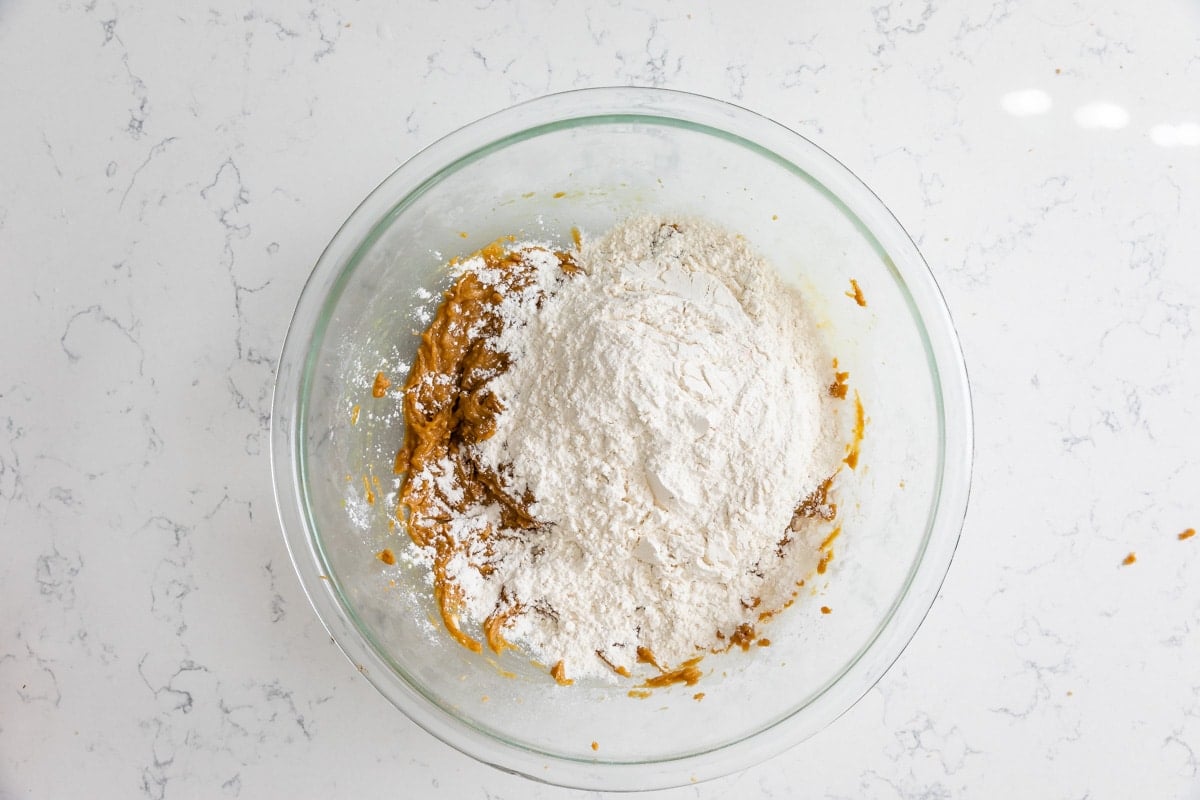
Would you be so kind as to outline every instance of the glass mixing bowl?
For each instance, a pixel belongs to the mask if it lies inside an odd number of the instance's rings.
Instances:
[[[542,781],[595,789],[649,789],[703,780],[749,766],[809,737],[857,702],[897,658],[929,610],[951,560],[965,511],[971,471],[972,431],[967,378],[952,322],[936,284],[915,245],[879,199],[838,161],[796,133],[742,108],[695,95],[652,89],[612,88],[568,92],[528,102],[473,123],[435,143],[396,170],[352,214],[323,253],[301,295],[282,353],[273,402],[272,462],[279,515],[296,571],[318,615],[345,653],[382,694],[427,731],[477,759]],[[379,370],[401,385],[433,295],[449,284],[445,262],[509,233],[568,242],[573,225],[596,234],[638,211],[702,216],[742,234],[803,292],[869,417],[859,467],[842,481],[838,496],[842,531],[831,566],[792,606],[761,629],[772,645],[705,657],[701,684],[657,690],[648,698],[629,697],[630,684],[561,686],[518,654],[478,655],[459,646],[441,629],[423,568],[380,563],[375,552],[407,543],[403,525],[390,525],[393,457],[404,436],[396,398],[374,399],[370,384]],[[865,308],[846,295],[853,277],[865,293]]]

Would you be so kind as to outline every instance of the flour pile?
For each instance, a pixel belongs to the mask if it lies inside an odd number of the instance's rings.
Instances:
[[[493,435],[469,446],[481,471],[495,473],[510,496],[524,499],[537,528],[471,543],[470,532],[500,525],[497,509],[475,508],[456,528],[466,546],[445,567],[467,618],[481,624],[504,606],[520,612],[503,616],[503,638],[572,677],[610,678],[635,666],[639,647],[650,649],[662,665],[678,663],[725,644],[741,624],[757,622],[758,609],[780,609],[819,562],[820,531],[797,507],[818,494],[839,463],[840,449],[829,393],[830,360],[804,309],[803,301],[743,239],[702,220],[637,217],[582,245],[573,258],[579,271],[555,277],[552,262],[540,265],[533,285],[508,294],[499,306],[504,328],[490,343],[510,364],[487,384],[500,406]],[[458,265],[484,282],[497,279],[476,258]]]

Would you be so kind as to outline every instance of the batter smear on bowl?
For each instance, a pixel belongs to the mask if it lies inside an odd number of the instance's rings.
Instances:
[[[633,678],[647,688],[698,681],[700,656],[751,643],[770,645],[753,628],[791,603],[803,581],[831,558],[826,535],[837,508],[827,495],[837,470],[858,465],[840,444],[838,408],[847,376],[836,373],[798,294],[741,238],[703,220],[643,217],[628,220],[597,239],[577,238],[573,251],[503,240],[454,265],[457,277],[423,336],[403,391],[406,438],[394,465],[403,476],[398,500],[418,557],[427,561],[445,628],[471,650],[516,648],[553,669],[554,680]]]

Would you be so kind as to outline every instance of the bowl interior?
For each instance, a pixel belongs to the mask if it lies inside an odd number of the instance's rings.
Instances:
[[[408,712],[418,705],[433,729],[478,757],[555,781],[563,764],[596,776],[607,767],[684,760],[731,745],[788,720],[792,741],[814,731],[861,696],[900,650],[887,654],[875,669],[852,671],[899,611],[930,539],[945,465],[945,421],[938,364],[902,271],[924,264],[900,265],[862,218],[795,159],[701,122],[654,114],[603,114],[531,126],[474,149],[383,205],[367,233],[343,253],[306,346],[294,440],[302,508],[310,534],[311,557],[298,556],[297,569],[325,575],[320,584],[385,672],[369,677]],[[567,244],[573,225],[597,235],[625,217],[644,211],[705,217],[745,236],[806,298],[869,418],[857,471],[843,470],[838,497],[841,532],[829,570],[805,587],[794,606],[761,627],[771,646],[705,657],[700,685],[657,690],[649,699],[628,696],[633,684],[559,686],[518,653],[476,655],[455,644],[440,627],[424,569],[400,563],[388,568],[373,556],[385,546],[399,552],[409,540],[394,522],[393,457],[403,438],[403,423],[395,397],[373,398],[370,386],[378,370],[400,385],[437,294],[450,282],[443,264],[506,234]],[[847,295],[853,277],[868,300],[863,308]],[[932,594],[912,612],[923,616]],[[563,780],[593,786],[597,780]]]

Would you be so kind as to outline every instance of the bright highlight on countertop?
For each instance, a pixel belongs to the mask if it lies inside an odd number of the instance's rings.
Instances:
[[[1178,124],[1159,123],[1150,128],[1149,137],[1154,144],[1164,147],[1174,147],[1181,146],[1200,147],[1200,123],[1192,122],[1185,122]]]
[[[1001,106],[1009,114],[1020,117],[1040,115],[1048,112],[1053,107],[1053,101],[1048,93],[1039,89],[1024,89],[1007,92],[1001,99]]]

